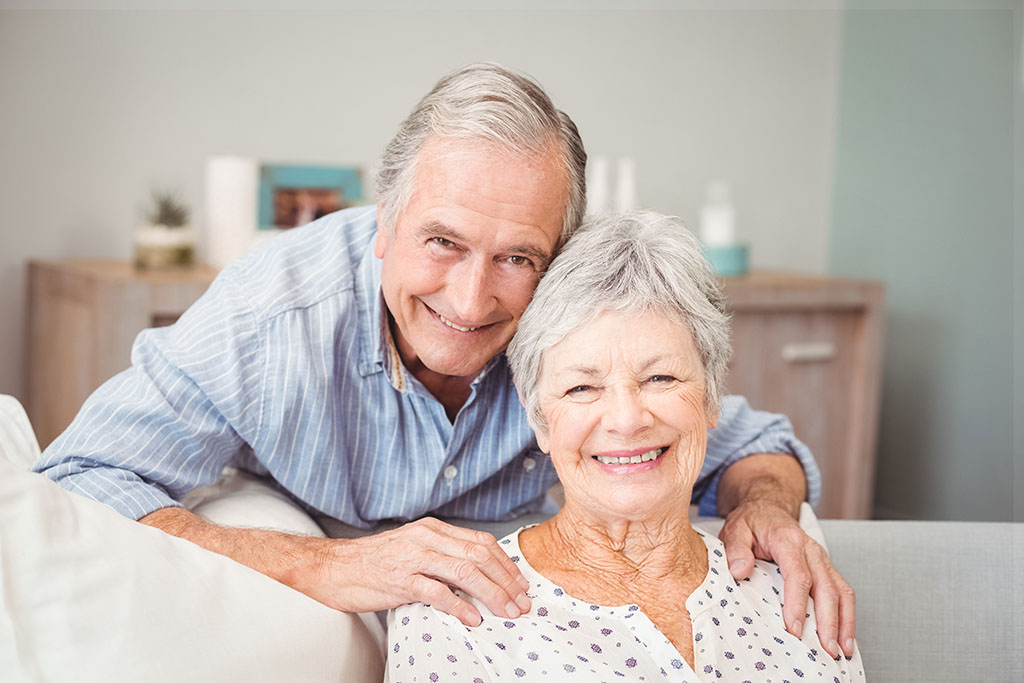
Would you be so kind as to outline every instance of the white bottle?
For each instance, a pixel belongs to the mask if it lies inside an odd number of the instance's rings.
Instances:
[[[633,209],[635,205],[636,190],[635,173],[635,165],[633,159],[627,157],[619,160],[617,172],[617,179],[615,197],[615,211],[622,213],[627,212]]]
[[[723,182],[716,182],[709,185],[707,191],[707,199],[700,213],[700,239],[707,247],[726,247],[736,244],[736,212],[729,198],[729,186]]]
[[[608,158],[601,156],[594,156],[587,161],[587,203],[586,210],[587,214],[594,214],[601,213],[609,208],[609,167]]]

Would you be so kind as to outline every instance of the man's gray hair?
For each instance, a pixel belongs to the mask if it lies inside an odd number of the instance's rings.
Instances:
[[[393,231],[398,217],[411,199],[419,152],[428,138],[434,136],[491,142],[515,154],[534,157],[550,154],[553,147],[558,152],[568,180],[568,200],[559,245],[563,244],[579,226],[585,212],[586,196],[585,168],[586,154],[575,124],[566,114],[556,108],[542,88],[534,80],[493,63],[467,65],[443,77],[400,125],[398,131],[385,148],[376,170],[375,184],[383,222]]]
[[[519,322],[517,331],[506,352],[511,370],[532,427],[543,435],[548,428],[538,398],[544,352],[606,311],[639,313],[651,311],[665,315],[690,331],[703,365],[705,385],[705,406],[717,416],[731,352],[729,319],[722,290],[696,239],[678,218],[642,210],[625,214],[606,214],[588,218],[551,264]]]

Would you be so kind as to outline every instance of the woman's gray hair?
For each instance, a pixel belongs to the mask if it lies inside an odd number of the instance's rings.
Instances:
[[[663,314],[690,330],[704,369],[706,407],[717,416],[731,350],[729,317],[721,288],[695,237],[684,227],[681,219],[646,211],[605,215],[590,217],[557,256],[539,284],[533,298],[519,322],[517,331],[507,350],[511,371],[532,428],[543,434],[548,429],[537,398],[545,351],[607,311],[638,313],[651,311]]]
[[[392,231],[398,217],[411,199],[420,150],[428,138],[435,136],[485,141],[498,145],[516,154],[534,157],[548,154],[554,146],[559,152],[569,185],[568,199],[559,246],[569,238],[583,219],[586,201],[585,165],[586,155],[578,130],[569,116],[556,108],[542,88],[534,80],[493,63],[467,65],[443,77],[400,125],[398,131],[385,148],[375,173],[375,184],[383,222]]]

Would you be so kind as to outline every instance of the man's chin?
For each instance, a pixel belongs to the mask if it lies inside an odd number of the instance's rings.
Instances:
[[[486,358],[482,360],[476,359],[468,359],[464,356],[457,358],[444,358],[420,359],[425,367],[434,373],[451,377],[470,378],[474,377],[480,373],[492,356]]]

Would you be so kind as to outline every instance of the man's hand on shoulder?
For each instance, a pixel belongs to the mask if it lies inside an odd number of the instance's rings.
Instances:
[[[336,610],[348,612],[366,612],[388,609],[412,602],[423,602],[452,615],[470,627],[481,624],[481,614],[471,603],[456,596],[451,586],[479,599],[493,614],[513,619],[528,611],[531,603],[525,592],[528,582],[490,534],[461,528],[428,517],[405,525],[397,529],[357,539],[330,539],[300,536],[260,529],[225,527],[210,523],[181,508],[163,508],[139,521],[227,556],[293,588]]]
[[[387,609],[414,602],[423,602],[455,617],[468,626],[478,626],[482,620],[480,613],[471,603],[456,596],[451,586],[479,599],[495,615],[514,619],[530,609],[530,601],[525,592],[528,584],[514,563],[501,549],[492,535],[451,525],[432,518],[424,518],[390,531],[361,538],[334,542],[321,559],[322,575],[311,585],[297,588],[327,605],[343,611],[360,612]]]
[[[803,634],[803,622],[808,596],[813,598],[819,641],[833,658],[839,655],[852,656],[855,633],[855,595],[853,590],[831,564],[823,547],[807,535],[792,516],[777,505],[753,502],[742,504],[730,513],[719,536],[725,545],[730,572],[737,581],[751,576],[755,558],[773,561],[778,565],[785,583],[783,617],[787,630],[799,637]]]
[[[831,656],[852,656],[855,633],[855,592],[832,566],[824,549],[801,529],[797,521],[805,485],[800,464],[793,457],[766,454],[750,456],[736,463],[727,470],[719,485],[719,511],[727,517],[719,536],[724,543],[731,573],[738,581],[750,576],[756,558],[776,562],[785,581],[783,616],[787,629],[798,637],[802,635],[803,623],[808,596],[813,598],[819,641]]]

